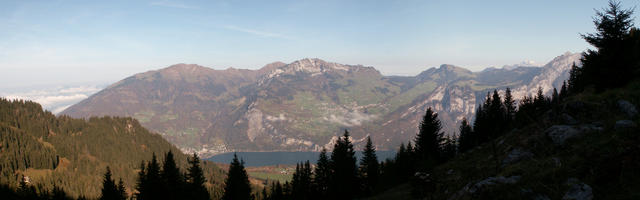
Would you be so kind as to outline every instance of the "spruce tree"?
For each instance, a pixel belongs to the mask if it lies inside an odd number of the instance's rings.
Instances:
[[[367,137],[367,142],[363,151],[363,157],[360,162],[360,175],[363,182],[363,194],[366,196],[371,196],[377,187],[380,170],[375,148],[373,145],[370,137]]]
[[[310,194],[311,192],[311,171],[309,161],[304,162],[306,163],[299,163],[296,165],[296,169],[291,182],[292,189],[292,193],[291,195],[293,199],[302,199],[302,200],[311,198]]]
[[[135,198],[144,200],[149,198],[145,196],[149,194],[148,191],[148,183],[146,180],[145,163],[146,162],[142,161],[140,167],[140,171],[138,172],[138,176],[136,188],[137,192],[138,191]]]
[[[458,142],[459,144],[458,149],[460,153],[463,153],[476,146],[476,139],[472,130],[472,128],[469,124],[466,118],[463,118],[463,119],[459,128],[459,133],[460,131]]]
[[[633,9],[622,9],[620,3],[616,1],[610,1],[608,8],[602,11],[597,11],[593,22],[596,28],[596,33],[592,33],[581,35],[587,42],[596,48],[596,50],[589,49],[583,56],[581,60],[583,65],[582,72],[578,78],[579,82],[593,84],[600,91],[607,88],[621,87],[634,77],[634,68],[638,67],[637,52],[633,52],[634,44],[634,39],[630,33],[633,27]]]
[[[126,192],[126,186],[125,188],[124,183],[122,179],[123,178],[120,178],[118,184],[117,189],[118,187],[118,197],[119,199],[123,199],[123,200],[128,198],[128,196]]]
[[[331,156],[331,163],[333,175],[332,182],[329,187],[329,191],[330,191],[333,199],[353,199],[357,193],[358,195],[358,181],[357,176],[358,172],[357,170],[355,152],[352,145],[349,133],[346,129],[344,135],[338,139]]]
[[[108,166],[104,175],[103,182],[103,184],[101,192],[100,200],[120,200],[121,198],[119,191],[115,182],[112,177],[111,169]]]
[[[555,106],[557,103],[558,105],[560,98],[559,100],[559,95],[557,89],[555,88],[554,87],[551,99],[551,104]]]
[[[426,112],[419,126],[419,132],[415,139],[415,152],[420,160],[420,167],[427,170],[431,168],[440,161],[441,149],[441,145],[443,141],[443,134],[441,131],[441,123],[438,118],[438,114],[434,112],[430,106]]]
[[[244,167],[244,161],[238,160],[237,155],[234,153],[234,157],[229,167],[227,179],[225,181],[225,186],[224,190],[225,190],[224,194],[222,198],[224,200],[246,200],[251,199],[251,189],[249,179]]]
[[[567,82],[565,81],[563,81],[563,85],[561,87],[561,91],[560,89],[559,95],[560,101],[563,101],[566,97],[568,94]]]
[[[200,166],[200,160],[197,154],[195,152],[192,157],[189,161],[190,166],[188,170],[187,177],[187,185],[186,187],[188,192],[189,199],[198,200],[207,200],[211,198],[205,186],[206,179],[204,176],[203,170]]]
[[[507,87],[505,91],[505,97],[503,103],[503,105],[505,109],[506,114],[506,118],[507,122],[511,123],[514,120],[516,111],[516,107],[515,100],[512,95],[511,92],[510,88]]]
[[[332,173],[329,158],[327,157],[327,153],[325,148],[323,148],[319,156],[314,172],[313,183],[314,187],[314,191],[315,196],[321,199],[327,198],[328,193],[328,189],[331,182]]]
[[[139,177],[138,182],[138,187],[137,185],[138,191],[137,198],[143,200],[162,199],[166,199],[165,195],[165,190],[164,183],[160,175],[160,167],[156,157],[155,153],[154,153],[150,162],[148,162],[146,168],[140,170],[139,175],[144,175],[143,177]]]
[[[160,171],[160,176],[162,179],[162,185],[165,199],[177,199],[181,198],[184,194],[182,193],[184,184],[183,182],[184,178],[183,178],[179,168],[178,168],[174,159],[173,153],[170,151],[166,153],[161,172]]]

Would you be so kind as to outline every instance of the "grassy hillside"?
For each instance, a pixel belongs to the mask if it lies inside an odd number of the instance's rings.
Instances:
[[[632,116],[627,113],[632,109],[620,107],[619,100],[625,100],[634,105],[640,105],[640,81],[636,81],[623,88],[609,90],[599,94],[589,89],[582,93],[571,96],[557,107],[547,111],[541,120],[513,130],[501,137],[475,148],[436,168],[433,173],[435,186],[415,188],[422,191],[434,191],[427,194],[427,198],[440,199],[561,199],[572,194],[587,194],[589,190],[595,199],[640,199],[640,173],[636,170],[640,168],[640,130],[637,125],[640,121],[638,115]],[[405,184],[391,189],[370,199],[393,199],[411,196],[412,186]],[[635,124],[625,128],[619,120],[630,120]],[[561,137],[553,134],[553,130],[563,130],[557,132]],[[558,129],[570,127],[574,129]],[[564,141],[559,139],[567,137]]]
[[[133,193],[140,164],[144,160],[150,160],[154,152],[162,160],[164,152],[173,151],[178,165],[183,171],[187,166],[187,156],[183,154],[174,146],[165,140],[161,136],[150,132],[141,126],[137,120],[131,118],[109,117],[92,117],[87,120],[70,118],[66,116],[57,117],[49,112],[44,112],[39,104],[28,101],[9,101],[5,99],[0,99],[0,184],[16,188],[23,176],[29,177],[31,184],[41,188],[51,190],[54,185],[62,188],[72,196],[83,195],[90,198],[99,197],[105,167],[110,166],[115,179],[122,178],[129,194]],[[202,164],[210,191],[219,191],[223,176],[223,172],[212,163],[206,162]]]

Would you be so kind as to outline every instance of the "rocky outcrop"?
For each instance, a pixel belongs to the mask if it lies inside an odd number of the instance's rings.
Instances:
[[[565,200],[589,200],[593,199],[593,193],[592,188],[588,185],[574,178],[570,178],[569,180],[568,178],[567,184],[569,187],[568,191],[565,193],[562,199]]]
[[[554,144],[558,145],[562,145],[569,139],[579,137],[585,133],[604,130],[604,128],[598,125],[592,124],[584,124],[576,126],[564,125],[555,125],[545,130],[545,134],[550,137]]]
[[[617,105],[621,112],[625,113],[628,117],[632,118],[636,116],[638,113],[638,112],[636,108],[633,104],[625,100],[619,100],[617,103]]]
[[[502,164],[504,166],[518,162],[522,160],[528,159],[534,156],[532,152],[519,148],[516,148],[512,150],[507,155],[505,159],[503,159]]]
[[[624,130],[633,128],[637,127],[637,124],[634,122],[630,120],[619,120],[615,122],[614,129],[617,130]]]

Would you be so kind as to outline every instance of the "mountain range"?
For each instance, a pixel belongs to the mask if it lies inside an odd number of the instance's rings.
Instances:
[[[581,53],[566,53],[555,58],[542,67],[517,65],[501,68],[489,68],[479,72],[473,72],[463,68],[447,64],[428,69],[415,76],[384,76],[373,67],[339,64],[316,59],[303,59],[287,64],[280,62],[271,63],[257,70],[237,69],[216,70],[193,64],[178,64],[162,69],[136,74],[111,85],[99,92],[65,110],[60,114],[83,118],[107,115],[133,117],[146,127],[158,133],[186,152],[197,152],[203,156],[235,151],[320,151],[323,147],[331,148],[336,138],[345,130],[349,130],[356,145],[361,146],[366,136],[371,136],[378,149],[395,149],[399,143],[409,141],[416,133],[419,120],[428,107],[433,107],[438,114],[447,135],[455,134],[459,121],[464,118],[472,119],[476,109],[490,91],[511,88],[516,98],[535,93],[540,86],[548,95],[554,87],[559,89],[563,81],[567,79],[572,63],[580,64]]]

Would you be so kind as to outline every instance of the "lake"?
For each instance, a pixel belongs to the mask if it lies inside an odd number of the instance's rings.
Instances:
[[[315,164],[318,159],[320,152],[236,152],[238,158],[244,159],[245,166],[252,167],[276,165],[280,164],[287,165],[293,165],[297,163],[302,162],[309,160],[311,163]],[[206,160],[221,163],[230,163],[233,158],[234,153],[232,152],[212,156]],[[397,152],[393,151],[377,151],[376,153],[379,161],[383,161],[389,158],[393,158]],[[362,152],[358,151],[360,152],[356,152],[356,157],[360,160],[362,156]],[[327,152],[328,156],[330,157],[331,152]]]

